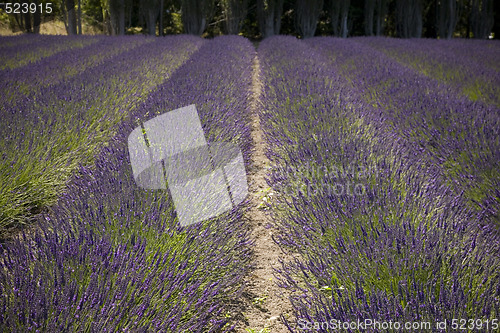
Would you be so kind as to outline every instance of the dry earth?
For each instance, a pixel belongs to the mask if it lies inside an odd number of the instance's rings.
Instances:
[[[269,212],[263,209],[262,201],[269,187],[265,179],[266,173],[270,166],[270,160],[265,156],[266,144],[265,138],[260,124],[259,111],[262,106],[260,101],[261,91],[260,71],[259,60],[256,55],[253,66],[253,86],[251,106],[252,110],[252,135],[254,143],[254,150],[252,154],[252,165],[249,175],[249,181],[251,206],[246,216],[251,229],[251,236],[254,242],[254,251],[253,260],[255,268],[247,277],[245,281],[246,290],[243,294],[242,303],[242,317],[239,325],[235,328],[236,333],[259,332],[281,333],[289,331],[280,319],[281,315],[289,317],[291,313],[291,305],[288,298],[289,294],[277,286],[273,268],[280,268],[279,258],[289,259],[272,238],[273,229],[272,224],[272,218]]]

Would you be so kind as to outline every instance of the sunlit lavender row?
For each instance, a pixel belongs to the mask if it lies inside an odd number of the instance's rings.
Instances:
[[[127,137],[137,124],[179,106],[197,104],[206,138],[237,143],[247,157],[250,147],[248,116],[251,66],[255,51],[251,43],[242,37],[222,37],[209,41],[198,40],[199,49],[162,84],[158,86],[135,108],[131,109],[118,125],[116,134],[97,156],[93,165],[80,167],[73,173],[68,186],[55,205],[37,221],[40,229],[3,246],[0,292],[0,329],[6,332],[31,331],[150,332],[204,332],[229,330],[231,306],[240,293],[244,276],[249,266],[249,239],[241,217],[243,209],[237,207],[208,223],[179,227],[172,202],[166,191],[144,190],[134,183],[127,147]]]
[[[203,41],[196,37],[176,36],[153,43],[151,39],[137,38],[123,38],[119,44],[105,40],[89,45],[90,51],[80,51],[91,58],[93,53],[100,53],[105,44],[109,47],[105,59],[94,63],[88,60],[75,63],[73,58],[80,59],[69,51],[56,54],[40,62],[45,66],[30,65],[0,74],[6,93],[2,97],[0,132],[4,135],[0,144],[3,157],[0,163],[0,233],[4,228],[27,222],[26,218],[51,204],[63,190],[64,183],[71,175],[79,163],[87,164],[114,133],[116,125],[156,87],[166,81],[170,75],[196,51]],[[30,79],[41,84],[34,86],[27,83]],[[60,70],[50,70],[59,65]]]
[[[74,38],[62,39],[56,36],[44,36],[40,38],[27,37],[15,38],[16,41],[9,45],[9,40],[14,40],[14,38],[6,37],[1,37],[1,42],[5,41],[6,46],[0,48],[0,70],[12,69],[32,63],[36,63],[45,57],[53,55],[63,51],[71,49],[77,52],[83,48],[91,45],[97,41],[98,37],[89,36]]]
[[[3,52],[8,49],[11,49],[11,47],[18,47],[29,43],[33,43],[38,41],[43,42],[55,37],[47,35],[43,36],[31,34],[23,34],[16,36],[2,36],[1,40],[2,42],[0,45],[0,50]]]
[[[356,42],[323,39],[304,42],[288,37],[275,37],[262,42],[258,50],[261,62],[265,89],[261,117],[269,147],[268,155],[274,163],[269,179],[274,195],[270,207],[277,221],[277,240],[284,249],[300,254],[300,259],[284,263],[277,273],[282,286],[293,291],[291,299],[295,312],[294,318],[285,319],[292,332],[306,332],[308,327],[320,332],[336,332],[342,329],[313,323],[356,322],[368,319],[384,322],[430,322],[433,326],[428,331],[438,331],[435,322],[456,318],[490,320],[500,317],[500,269],[498,228],[494,224],[484,225],[481,214],[469,207],[467,197],[459,194],[446,182],[445,171],[404,131],[405,119],[412,120],[416,108],[397,108],[386,101],[397,103],[413,93],[420,98],[433,97],[442,105],[448,101],[432,91],[419,95],[419,85],[407,85],[405,90],[391,82],[404,82],[411,73],[387,70],[376,90],[369,91],[370,75],[381,77],[383,60],[375,53],[361,53]],[[390,330],[371,327],[343,330],[349,332],[385,332]],[[380,59],[379,66],[363,64],[370,58]],[[439,153],[442,146],[437,146],[435,152]],[[422,130],[416,124],[415,131]]]
[[[1,74],[3,79],[1,83],[4,93],[0,98],[3,106],[8,103],[15,103],[17,99],[29,97],[33,98],[37,95],[43,94],[42,89],[47,87],[56,85],[63,81],[67,82],[71,80],[70,78],[90,69],[106,63],[112,59],[116,64],[118,61],[117,56],[136,47],[140,46],[153,41],[153,39],[147,38],[106,38],[100,38],[98,39],[94,38],[94,43],[77,50],[73,49],[64,50],[43,58],[36,62],[31,63],[12,69],[5,69]],[[44,45],[51,45],[47,40]],[[25,51],[22,55],[27,56]],[[54,39],[53,43],[58,41]],[[33,48],[32,44],[28,45]]]
[[[500,184],[500,143],[497,139],[500,135],[500,109],[493,105],[489,105],[479,101],[473,102],[455,90],[395,61],[382,52],[377,51],[358,41],[340,41],[318,38],[307,43],[324,54],[336,67],[339,72],[362,91],[361,98],[384,112],[381,116],[392,126],[390,130],[398,133],[410,143],[418,153],[423,155],[432,163],[440,166],[446,183],[454,188],[457,195],[463,192],[468,199],[469,205],[481,212],[486,224],[495,224],[500,227],[500,195],[498,191]]]
[[[452,40],[448,41],[426,40],[403,40],[368,38],[358,38],[359,41],[385,53],[388,57],[396,59],[404,64],[420,71],[428,76],[446,83],[458,93],[463,94],[473,101],[478,100],[495,106],[500,107],[500,65],[498,60],[500,56],[500,47],[495,43],[488,43],[488,41],[468,41]]]
[[[256,50],[250,41],[240,36],[223,36],[208,40],[193,36],[145,37],[43,37],[24,36],[0,38],[0,120],[0,328],[1,332],[230,332],[241,316],[243,283],[254,265],[248,220],[248,201],[204,222],[183,226],[170,191],[143,189],[134,178],[128,142],[131,131],[142,127],[145,145],[149,147],[145,123],[169,111],[195,104],[206,141],[232,143],[241,150],[246,170],[252,165],[251,111],[258,112],[271,165],[267,178],[271,189],[261,206],[274,218],[273,240],[296,259],[282,262],[275,272],[280,287],[290,290],[293,315],[280,318],[291,332],[390,332],[376,327],[346,329],[317,323],[378,321],[431,323],[425,332],[452,332],[453,328],[440,329],[435,323],[457,319],[474,320],[475,331],[494,332],[500,323],[500,149],[499,68],[495,60],[500,44],[489,41],[439,41],[362,38],[343,39],[320,37],[303,40],[282,36],[264,39]],[[250,108],[253,70],[259,61],[262,89],[256,110]]]

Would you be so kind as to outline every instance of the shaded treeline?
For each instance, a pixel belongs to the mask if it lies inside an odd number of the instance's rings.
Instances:
[[[500,1],[489,0],[233,0],[57,0],[53,2],[54,10],[51,14],[37,12],[33,13],[11,15],[11,26],[24,31],[37,33],[42,19],[60,18],[64,21],[68,34],[82,34],[82,21],[97,28],[104,33],[112,35],[121,35],[141,32],[152,35],[161,35],[183,33],[196,35],[213,36],[224,34],[239,34],[251,38],[263,38],[279,34],[289,34],[305,38],[317,35],[332,35],[342,37],[367,35],[368,36],[392,36],[406,38],[424,37],[448,39],[454,37],[479,38],[488,38],[493,33],[496,39],[500,37]],[[29,0],[37,5],[46,1]]]

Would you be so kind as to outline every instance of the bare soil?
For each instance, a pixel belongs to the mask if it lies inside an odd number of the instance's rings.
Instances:
[[[240,305],[242,309],[239,322],[235,329],[236,333],[259,332],[270,332],[274,333],[289,332],[281,320],[281,316],[288,318],[291,314],[291,305],[288,298],[289,294],[277,286],[273,268],[280,268],[279,258],[287,258],[287,256],[272,239],[273,229],[272,218],[263,202],[270,194],[268,185],[265,179],[266,174],[270,166],[270,160],[265,156],[266,142],[260,123],[259,112],[262,106],[260,99],[262,88],[260,78],[260,68],[258,56],[256,55],[253,66],[253,86],[251,106],[252,110],[252,136],[254,143],[254,149],[252,153],[252,165],[249,173],[250,209],[246,216],[251,229],[251,236],[254,242],[253,262],[256,268],[245,278],[245,290]]]

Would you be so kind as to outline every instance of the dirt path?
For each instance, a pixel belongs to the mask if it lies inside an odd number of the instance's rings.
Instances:
[[[255,240],[254,253],[254,261],[256,268],[246,279],[246,291],[243,296],[243,323],[236,328],[236,333],[261,332],[281,333],[289,331],[281,321],[280,316],[288,317],[291,312],[291,306],[288,298],[288,294],[284,294],[282,289],[276,285],[272,267],[280,267],[278,258],[286,256],[272,239],[271,217],[268,211],[264,210],[261,204],[265,195],[269,195],[268,188],[265,177],[271,161],[265,156],[266,145],[260,123],[258,112],[260,107],[261,83],[259,76],[260,70],[259,60],[256,55],[253,65],[252,124],[252,135],[255,146],[252,156],[252,169],[249,174],[251,208],[247,215],[252,232],[251,237]]]

